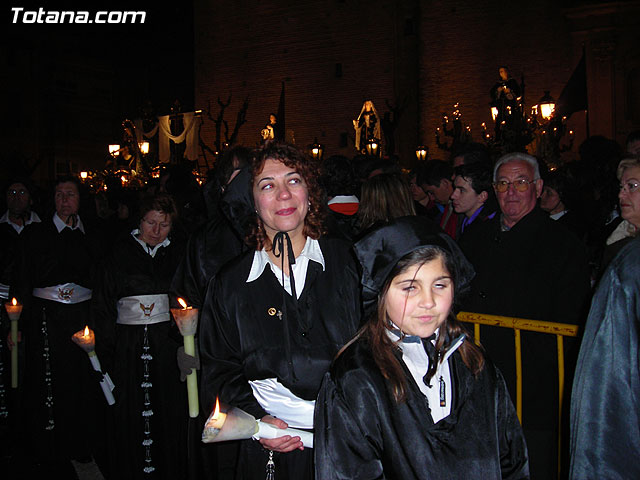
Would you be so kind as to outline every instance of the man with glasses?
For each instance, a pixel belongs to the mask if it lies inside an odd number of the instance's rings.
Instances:
[[[0,300],[7,301],[9,294],[11,279],[20,244],[22,233],[27,226],[41,221],[38,215],[31,209],[33,202],[31,192],[32,188],[30,181],[15,178],[9,183],[5,191],[6,197],[7,210],[0,219],[0,241],[3,247],[0,253]]]
[[[477,271],[468,300],[462,309],[466,311],[555,322],[579,324],[584,320],[590,288],[586,249],[574,234],[550,218],[537,204],[543,188],[537,160],[533,157],[522,153],[512,153],[499,158],[493,169],[493,187],[499,206],[499,212],[494,218],[479,225],[460,239],[460,246]],[[522,331],[523,388],[523,427],[528,445],[532,478],[555,478],[557,454],[558,405],[557,349],[555,336]],[[481,342],[503,373],[514,402],[516,398],[516,381],[513,333],[510,329],[484,326],[481,330]],[[566,385],[570,385],[577,345],[565,339]],[[565,387],[565,398],[569,392]]]

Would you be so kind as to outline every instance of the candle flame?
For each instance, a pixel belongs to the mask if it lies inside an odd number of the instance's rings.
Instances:
[[[12,305],[15,306],[17,305],[17,301],[15,297],[12,299]]]
[[[88,325],[86,327],[85,325],[84,333],[83,331],[83,336],[89,336],[89,329]]]
[[[215,409],[213,414],[212,419],[217,420],[219,416],[220,411],[219,400],[217,396],[216,400],[216,404]]]
[[[187,303],[181,298],[177,298],[178,302],[182,307],[183,309],[187,309]]]

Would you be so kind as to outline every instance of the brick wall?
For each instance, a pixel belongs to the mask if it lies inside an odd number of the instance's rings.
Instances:
[[[375,1],[264,1],[251,0],[240,2],[217,2],[195,7],[196,108],[204,108],[211,100],[213,115],[218,114],[217,97],[225,101],[230,93],[233,97],[226,116],[232,130],[236,114],[245,97],[250,97],[246,123],[240,130],[239,143],[254,146],[259,140],[260,131],[268,121],[269,113],[277,111],[282,81],[286,84],[286,130],[293,131],[297,145],[306,146],[316,139],[324,144],[326,155],[341,153],[350,156],[354,155],[352,119],[356,118],[365,100],[372,99],[381,116],[386,110],[385,99],[395,105],[397,94],[411,96],[402,119],[410,126],[400,129],[415,142],[416,118],[409,118],[411,111],[415,112],[416,70],[416,48],[406,48],[406,42],[415,43],[416,35],[405,35],[406,19],[414,15],[416,2]],[[207,121],[203,127],[203,137],[208,144],[213,144],[214,126]],[[348,147],[340,148],[340,135],[345,131],[348,135]],[[336,63],[341,65],[342,75],[336,76]],[[411,61],[402,60],[407,54],[414,55]]]
[[[489,90],[499,80],[498,69],[500,65],[507,65],[511,75],[519,82],[524,74],[525,88],[525,100],[527,108],[536,103],[547,89],[556,100],[579,58],[579,46],[574,46],[558,2],[503,1],[433,0],[422,10],[421,23],[420,90],[420,131],[425,141],[431,148],[434,157],[445,158],[448,154],[435,148],[435,128],[440,126],[443,111],[450,115],[456,102],[460,104],[463,122],[471,127],[474,141],[481,141],[481,123],[485,122],[491,130],[490,99]]]
[[[406,101],[395,137],[403,164],[412,164],[416,145],[423,143],[430,147],[432,158],[445,158],[449,154],[436,148],[434,134],[444,112],[451,113],[454,102],[459,102],[464,122],[470,126],[475,141],[481,141],[481,122],[491,127],[489,90],[498,79],[498,67],[504,63],[519,82],[524,75],[526,108],[533,106],[547,90],[557,99],[581,56],[583,43],[587,45],[587,65],[593,71],[593,36],[601,35],[603,18],[615,38],[626,39],[610,55],[608,70],[626,73],[639,61],[628,53],[640,30],[628,26],[637,23],[637,2],[615,2],[604,7],[608,16],[591,15],[602,6],[590,6],[562,10],[568,2],[517,0],[407,0],[277,1],[248,0],[239,2],[210,2],[195,7],[196,108],[204,108],[210,99],[217,114],[216,99],[234,95],[226,117],[232,123],[245,95],[250,97],[246,123],[241,129],[239,142],[254,146],[270,112],[277,110],[282,80],[286,85],[286,130],[294,130],[296,143],[305,147],[316,138],[325,145],[326,154],[354,155],[352,119],[357,116],[364,100],[371,99],[381,115],[388,110],[384,102]],[[622,115],[620,78],[609,81],[615,86],[607,86],[594,76],[589,82],[592,133],[621,139],[632,126],[628,121],[616,128],[612,121]],[[586,134],[585,114],[575,114],[568,123],[576,132],[575,150]],[[205,139],[211,145],[213,128],[210,122],[203,127]],[[342,132],[348,132],[348,148],[340,148],[339,140]],[[342,77],[335,76],[337,62],[342,65]]]

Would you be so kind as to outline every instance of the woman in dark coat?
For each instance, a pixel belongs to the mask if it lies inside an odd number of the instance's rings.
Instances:
[[[472,268],[453,241],[445,234],[415,217],[403,217],[375,230],[355,244],[355,249],[363,269],[363,297],[369,320],[354,339],[340,354],[325,377],[316,405],[316,474],[318,479],[451,479],[455,478],[520,479],[529,477],[527,454],[524,437],[502,376],[476,345],[469,341],[452,311],[455,297],[464,291],[473,274]]]
[[[114,462],[111,468],[111,478],[126,479],[144,478],[175,479],[186,478],[187,409],[185,387],[180,382],[180,374],[175,355],[182,341],[176,326],[170,319],[168,294],[171,281],[183,251],[182,246],[168,237],[177,210],[172,198],[164,193],[142,199],[140,210],[140,227],[119,240],[105,264],[103,279],[93,296],[92,317],[96,338],[96,348],[103,367],[111,376],[114,384],[115,404],[112,445],[114,449]]]
[[[251,239],[254,248],[224,266],[209,287],[201,320],[200,351],[202,366],[202,406],[208,413],[213,410],[217,396],[222,403],[242,409],[257,418],[281,428],[291,427],[312,430],[314,404],[322,378],[336,353],[356,331],[360,318],[358,279],[355,263],[349,252],[349,245],[342,240],[325,238],[322,224],[323,198],[315,176],[317,169],[315,161],[292,146],[272,143],[257,153],[252,165],[251,183],[257,216]],[[311,449],[304,448],[299,437],[285,436],[269,440],[243,440],[238,463],[237,477],[243,479],[265,479],[265,466],[271,458],[275,464],[275,478],[313,479],[313,454]]]

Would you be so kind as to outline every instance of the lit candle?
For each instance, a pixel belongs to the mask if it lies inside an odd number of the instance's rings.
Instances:
[[[72,341],[88,354],[91,363],[95,371],[103,375],[100,384],[100,385],[106,400],[109,405],[112,405],[116,402],[112,392],[114,385],[108,374],[101,371],[101,366],[95,350],[95,333],[86,325],[84,329],[73,334]]]
[[[181,309],[177,308],[171,308],[170,310],[183,338],[184,350],[187,355],[195,356],[195,344],[194,337],[197,329],[198,315],[198,310],[188,306],[182,298],[178,298],[178,301],[182,307]],[[191,418],[197,418],[199,411],[199,407],[197,385],[197,377],[195,369],[193,368],[186,378],[188,400],[189,414]]]
[[[12,388],[18,388],[18,323],[23,307],[14,297],[11,302],[6,302],[5,307],[11,322],[11,338],[13,345],[11,352],[11,381]]]
[[[207,425],[209,427],[215,428],[219,430],[222,429],[227,417],[226,413],[220,411],[220,406],[218,397],[216,399],[216,404],[214,412],[212,416]]]
[[[313,433],[293,428],[289,428],[281,429],[271,424],[257,420],[251,415],[238,408],[232,407],[230,408],[226,407],[226,412],[222,412],[218,397],[215,409],[208,418],[203,429],[202,442],[207,443],[253,438],[257,440],[263,439],[273,439],[288,435],[292,437],[299,437],[305,447],[313,448]]]

